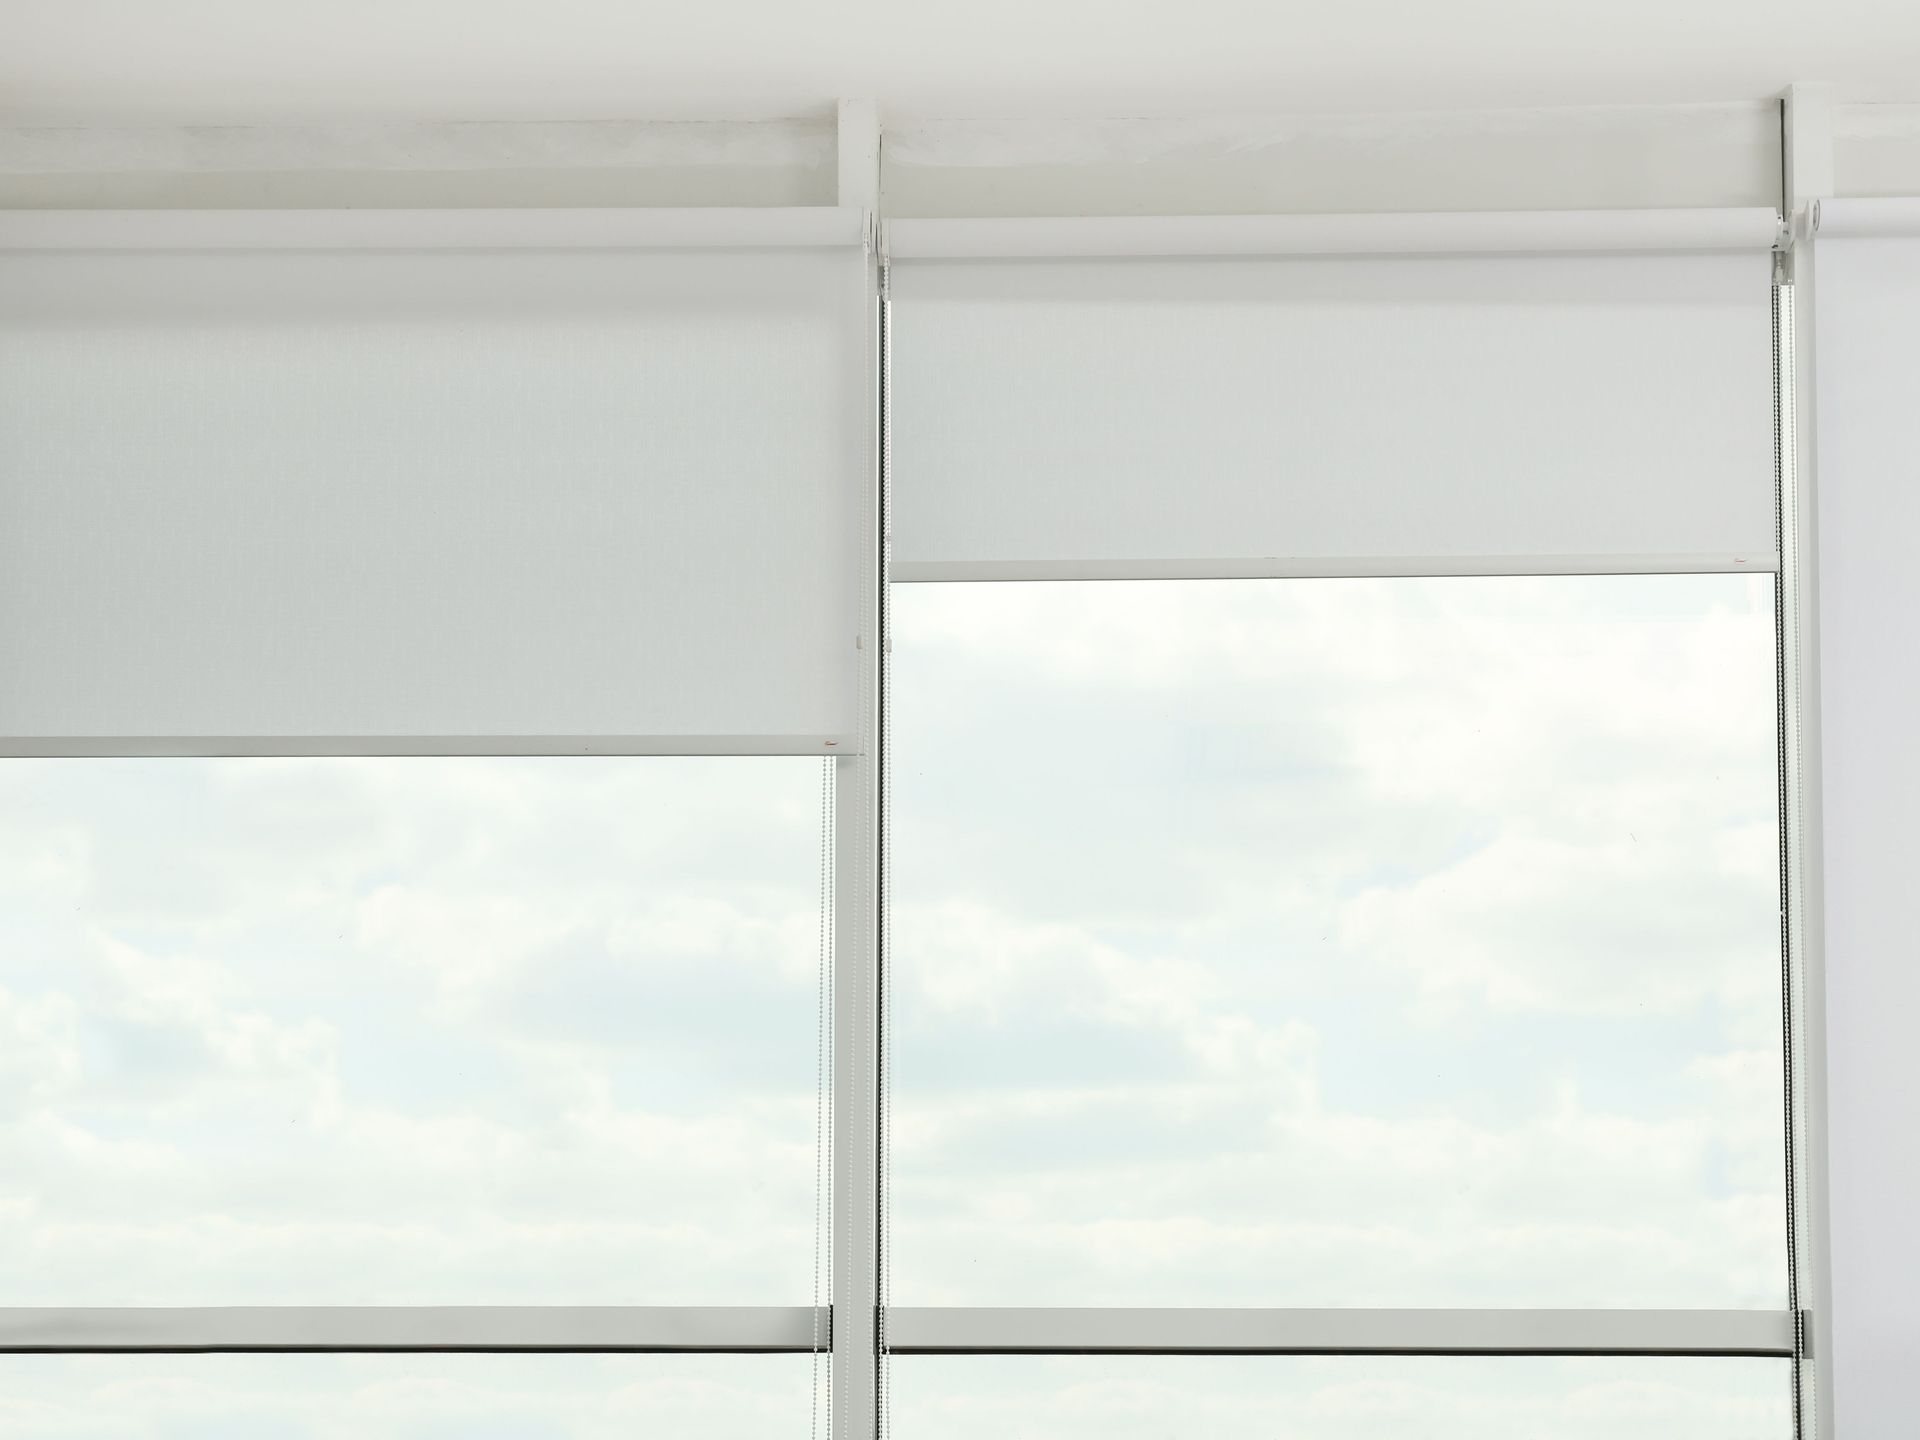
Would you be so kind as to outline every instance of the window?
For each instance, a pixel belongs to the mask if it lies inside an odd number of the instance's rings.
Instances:
[[[1771,583],[1737,575],[907,585],[895,589],[894,1300],[903,1305],[1781,1308],[1785,1297],[1778,822]]]
[[[140,1355],[0,1356],[0,1421],[8,1435],[41,1440],[168,1440],[183,1436],[271,1437],[275,1440],[441,1440],[453,1434],[468,1440],[611,1440],[641,1432],[745,1440],[789,1432],[808,1406],[809,1366],[805,1356],[595,1355]]]
[[[838,205],[786,209],[68,214],[0,229],[0,1428],[26,1434],[754,1434],[798,1427],[803,1383],[821,1435],[1381,1435],[1514,1431],[1787,1440],[1804,1398],[1792,1087],[1794,835],[1791,559],[1768,340],[1774,213],[1209,218],[909,221],[875,233],[878,129],[854,106]]]
[[[0,768],[0,1010],[8,1037],[1,1139],[6,1287],[14,1305],[807,1305],[812,1294],[819,1064],[821,761],[795,757],[387,758],[14,760]]]
[[[1441,1316],[1402,1343],[1463,1345],[1474,1312],[1510,1312],[1515,1347],[1553,1347],[1542,1311],[1619,1314],[1627,1344],[1649,1344],[1646,1311],[1716,1312],[1737,1324],[1781,1310],[1787,1294],[1773,584],[1761,576],[1686,574],[1415,579],[1113,581],[896,585],[892,601],[894,883],[891,1299],[900,1306],[892,1396],[901,1435],[1210,1433],[1313,1436],[1512,1433],[1788,1436],[1791,1369],[1781,1360],[1260,1358],[1265,1348],[1398,1348],[1379,1333],[1412,1310]],[[1103,1348],[1110,1342],[1155,1358],[941,1357],[914,1351]],[[1301,1314],[1288,1343],[1262,1341],[1259,1313],[1273,1306]],[[1313,1308],[1369,1310],[1346,1332]],[[1192,1358],[1220,1340],[1248,1355]],[[1019,1339],[1036,1313],[1051,1340]]]
[[[873,272],[853,210],[639,212],[610,209],[87,213],[29,216],[29,240],[0,254],[0,1002],[0,1351],[34,1353],[0,1365],[0,1425],[9,1433],[544,1434],[598,1436],[654,1426],[765,1434],[768,1411],[823,1414],[831,1323],[831,859],[837,755],[858,752],[860,529],[867,474]]]
[[[920,1357],[894,1367],[893,1400],[897,1433],[925,1440],[960,1440],[986,1431],[1013,1440],[1158,1440],[1195,1433],[1224,1440],[1486,1440],[1490,1436],[1552,1436],[1556,1440],[1611,1440],[1625,1432],[1650,1440],[1785,1440],[1793,1433],[1785,1360],[1459,1357],[1171,1357],[1031,1356],[943,1357]]]
[[[1781,568],[1767,267],[1728,234],[1602,253],[1559,243],[1442,244],[1453,217],[1349,217],[1380,247],[1329,245],[1333,220],[917,222],[897,235],[890,311],[893,508],[887,1130],[889,1399],[901,1433],[1235,1433],[1328,1436],[1420,1432],[1794,1435],[1802,1411],[1784,957]]]

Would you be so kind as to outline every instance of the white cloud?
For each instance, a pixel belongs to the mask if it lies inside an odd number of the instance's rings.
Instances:
[[[896,1014],[896,1296],[905,1304],[1779,1305],[1782,1301],[1778,937],[1770,607],[1742,578],[1658,577],[1648,580],[914,586],[897,596]]]
[[[1404,885],[1367,887],[1342,908],[1342,938],[1351,949],[1382,955],[1402,967],[1410,983],[1432,993],[1472,988],[1497,1010],[1640,1015],[1691,1009],[1710,999],[1745,1005],[1777,997],[1778,917],[1764,901],[1777,870],[1755,875],[1747,852],[1723,859],[1729,846],[1680,845],[1660,836],[1580,843],[1537,834],[1508,832],[1461,860]]]
[[[1109,1357],[913,1357],[893,1362],[895,1424],[918,1440],[953,1440],[986,1432],[1012,1440],[1161,1440],[1188,1435],[1277,1440],[1482,1440],[1488,1436],[1551,1436],[1555,1440],[1612,1440],[1626,1430],[1646,1440],[1785,1440],[1792,1430],[1785,1362],[1733,1361],[1175,1357],[1149,1360]]]
[[[637,1432],[752,1440],[805,1427],[812,1365],[806,1356],[581,1356],[403,1356],[17,1357],[0,1389],[0,1432],[42,1440],[161,1440],[183,1435],[239,1440],[268,1435],[286,1440],[441,1440],[526,1440],[530,1435],[568,1440],[626,1440]]]
[[[110,785],[92,765],[19,763],[5,773],[17,803],[0,816],[0,848],[30,851],[42,831],[60,839],[61,883],[11,897],[0,927],[0,1035],[15,1038],[0,1074],[11,1113],[0,1112],[0,1256],[18,1303],[796,1303],[811,1292],[819,767],[810,761],[120,762]],[[527,987],[580,954],[626,989],[569,995],[566,1010],[528,1010]],[[638,995],[648,1013],[602,1018],[593,1011]]]

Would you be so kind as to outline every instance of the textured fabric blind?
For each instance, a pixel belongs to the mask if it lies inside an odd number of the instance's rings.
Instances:
[[[782,251],[474,250],[13,251],[0,259],[0,733],[18,750],[47,737],[146,737],[195,749],[196,737],[250,736],[300,749],[368,736],[540,749],[550,736],[563,748],[813,750],[852,731],[859,486],[866,452],[865,271],[856,248]]]
[[[1572,569],[1770,567],[1774,553],[1770,272],[1765,253],[1735,252],[1318,258],[912,259],[893,264],[892,381],[896,576],[990,574],[1306,573],[1527,568],[1544,558]]]

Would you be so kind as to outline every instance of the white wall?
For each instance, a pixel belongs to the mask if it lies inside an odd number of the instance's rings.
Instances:
[[[1824,772],[1828,1103],[1834,1353],[1829,1364],[1839,1440],[1905,1440],[1916,1432],[1915,1374],[1920,1361],[1920,1057],[1913,1028],[1920,1006],[1920,856],[1914,825],[1920,813],[1920,570],[1912,560],[1913,537],[1920,532],[1920,239],[1821,239],[1818,253],[1817,362],[1822,765]]]
[[[1894,0],[1621,0],[1565,6],[1526,0],[1126,0],[703,0],[698,5],[581,0],[0,0],[0,115],[12,120],[68,118],[172,121],[770,116],[798,114],[836,95],[875,96],[895,115],[1148,114],[1213,110],[1358,111],[1755,100],[1802,76],[1833,82],[1864,98],[1911,98],[1920,7]]]

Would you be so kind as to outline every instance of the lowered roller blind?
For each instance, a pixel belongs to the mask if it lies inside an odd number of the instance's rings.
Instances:
[[[1759,248],[1738,252],[1331,258],[903,259],[892,265],[892,386],[895,578],[1191,573],[1345,573],[1555,568],[1771,568],[1775,549],[1769,260]]]
[[[818,750],[852,731],[858,503],[866,449],[865,271],[857,247],[780,250],[438,249],[15,250],[0,259],[0,736],[13,750],[62,749],[69,739],[147,737],[136,749],[202,749],[208,737],[251,737],[292,751],[391,739],[397,748]]]

